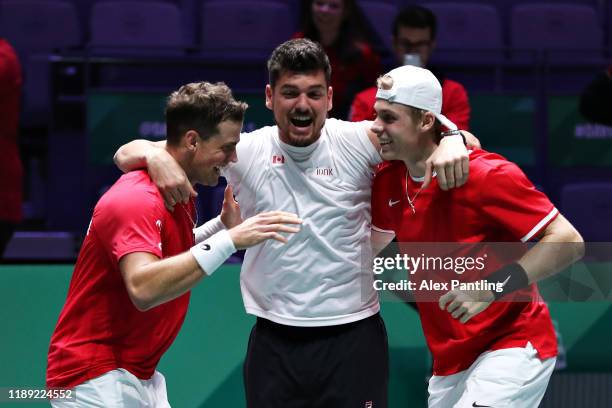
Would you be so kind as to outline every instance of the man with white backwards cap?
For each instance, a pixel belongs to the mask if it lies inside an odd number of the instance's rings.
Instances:
[[[556,338],[547,307],[540,299],[536,282],[557,272],[581,257],[584,245],[581,236],[559,212],[543,193],[537,191],[519,168],[499,155],[476,149],[470,150],[469,163],[470,182],[460,188],[448,192],[438,189],[436,176],[428,187],[422,187],[426,161],[439,142],[441,124],[456,132],[456,126],[441,114],[442,87],[430,71],[415,66],[402,66],[379,78],[376,105],[377,118],[372,127],[381,144],[381,156],[386,160],[375,176],[372,197],[372,238],[376,247],[382,248],[396,236],[399,243],[430,242],[480,243],[477,247],[462,246],[453,253],[477,257],[493,242],[525,242],[537,238],[539,242],[515,261],[505,261],[503,254],[489,252],[481,286],[448,288],[415,295],[423,329],[433,358],[433,374],[429,383],[429,407],[537,407],[543,396],[555,363],[557,352]],[[462,281],[476,280],[477,274],[467,271],[461,275]],[[412,275],[415,280],[433,277],[426,270]],[[548,243],[567,243],[560,252],[559,246]]]

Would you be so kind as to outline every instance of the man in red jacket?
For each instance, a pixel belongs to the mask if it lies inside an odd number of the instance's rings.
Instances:
[[[417,65],[423,67],[427,67],[431,55],[435,47],[435,40],[437,24],[435,15],[428,9],[421,6],[414,5],[404,9],[396,16],[393,26],[393,48],[399,65]],[[460,83],[446,78],[443,74],[429,68],[434,73],[441,84],[443,94],[442,113],[457,125],[459,129],[469,130],[470,106],[466,90]],[[374,120],[375,116],[374,105],[377,87],[373,86],[357,94],[352,104],[349,116],[351,121]]]

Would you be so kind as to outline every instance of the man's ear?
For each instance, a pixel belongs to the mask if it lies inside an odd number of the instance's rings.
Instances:
[[[191,152],[195,152],[197,148],[197,144],[200,140],[199,133],[196,131],[191,129],[186,132],[182,140],[183,140],[183,145],[187,150]]]
[[[424,132],[426,132],[433,128],[436,119],[434,114],[428,111],[423,114],[421,122],[421,127]]]
[[[265,90],[265,94],[266,98],[265,105],[268,109],[272,110],[273,108],[272,104],[273,96],[273,91],[270,84],[267,84]]]
[[[328,113],[333,107],[333,88],[330,86],[328,86],[327,98],[328,100]]]

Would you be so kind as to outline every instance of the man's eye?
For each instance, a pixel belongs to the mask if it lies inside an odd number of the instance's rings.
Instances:
[[[287,98],[293,98],[297,97],[298,93],[297,92],[289,91],[285,91],[287,92],[283,92],[282,95]]]
[[[320,99],[323,95],[323,94],[319,92],[316,92],[308,94],[309,98],[314,99]]]

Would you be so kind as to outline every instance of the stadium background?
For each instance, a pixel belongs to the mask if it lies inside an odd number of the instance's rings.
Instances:
[[[237,97],[250,103],[245,126],[248,130],[271,122],[271,115],[263,105],[263,89],[266,83],[265,60],[271,49],[298,29],[297,1],[149,0],[122,1],[64,0],[0,0],[0,35],[9,39],[19,52],[24,72],[24,93],[20,132],[20,147],[26,173],[24,210],[25,220],[7,250],[7,260],[13,264],[0,266],[0,387],[42,387],[48,342],[66,293],[74,257],[97,198],[120,173],[111,164],[111,155],[120,144],[135,138],[163,139],[163,96],[182,83],[198,80],[225,81],[234,89]],[[471,128],[488,150],[499,152],[518,164],[590,241],[611,241],[612,227],[612,128],[589,123],[577,112],[580,93],[587,83],[610,63],[612,52],[612,6],[606,0],[542,1],[427,1],[439,18],[438,48],[433,61],[468,88],[472,110]],[[245,315],[239,294],[237,265],[229,265],[195,290],[185,326],[159,367],[167,375],[170,401],[177,407],[243,406],[241,363],[253,318]],[[567,368],[554,375],[544,407],[612,406],[612,352],[612,311],[606,302],[550,304],[567,350]],[[383,303],[391,350],[391,407],[425,405],[425,378],[430,365],[417,315],[400,303]],[[379,34],[377,46],[389,67],[393,64],[388,48],[391,18],[406,1],[363,1],[359,2]],[[218,212],[222,188],[201,188],[199,209],[201,222]],[[515,14],[534,3],[552,7],[539,24],[523,28]],[[117,21],[104,20],[104,7],[126,7]]]

